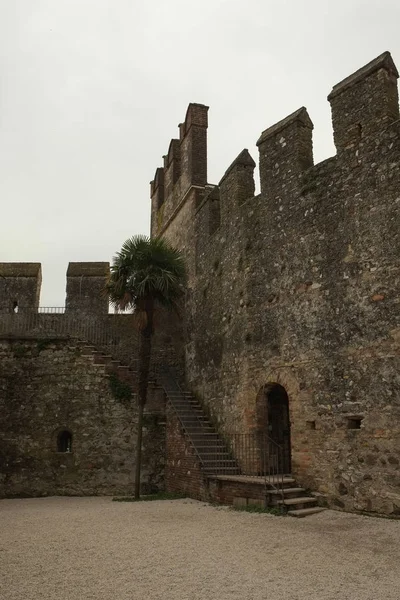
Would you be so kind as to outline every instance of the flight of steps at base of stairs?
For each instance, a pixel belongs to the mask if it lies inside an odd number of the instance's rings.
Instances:
[[[268,477],[258,476],[230,475],[227,474],[223,475],[210,475],[209,479],[218,481],[222,495],[233,495],[233,505],[238,504],[239,506],[254,505],[264,507],[281,509],[282,513],[295,517],[303,517],[321,512],[325,509],[317,505],[317,499],[311,495],[307,494],[305,489],[299,486],[294,478],[290,475]],[[237,487],[240,483],[239,492]],[[226,485],[225,494],[223,489]]]
[[[290,477],[285,477],[285,481],[282,490],[276,489],[267,490],[269,501],[269,505],[283,508],[287,515],[299,518],[315,514],[324,510],[325,509],[319,506],[316,498],[311,495],[307,495],[306,490],[298,485],[295,479]]]

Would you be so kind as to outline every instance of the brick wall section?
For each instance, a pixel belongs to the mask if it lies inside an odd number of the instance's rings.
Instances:
[[[250,483],[242,483],[231,481],[212,479],[209,480],[209,493],[210,501],[220,504],[227,505],[232,505],[234,501],[234,498],[243,498],[260,500],[265,500],[265,490],[264,486]]]
[[[194,450],[185,436],[181,425],[172,408],[167,405],[166,447],[165,484],[166,491],[175,493],[186,494],[188,497],[200,500],[208,500],[207,484],[205,479],[202,474],[199,462]]]

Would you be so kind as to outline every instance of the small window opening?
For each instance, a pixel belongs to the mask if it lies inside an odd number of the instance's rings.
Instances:
[[[306,421],[306,426],[308,430],[316,430],[316,421]]]
[[[18,302],[19,301],[15,300],[13,302],[13,313],[18,313]]]
[[[362,417],[349,417],[347,421],[347,428],[350,429],[361,429]]]
[[[57,451],[59,452],[68,453],[72,452],[72,435],[69,431],[65,430],[59,433],[57,440]]]

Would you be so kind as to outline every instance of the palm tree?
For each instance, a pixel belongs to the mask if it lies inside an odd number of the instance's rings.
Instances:
[[[114,257],[106,287],[112,305],[118,310],[133,309],[137,315],[140,334],[138,378],[138,429],[136,453],[135,482],[135,498],[140,498],[140,484],[143,414],[147,398],[147,392],[151,358],[152,338],[154,331],[154,315],[157,304],[168,308],[177,310],[179,300],[184,292],[184,284],[186,279],[184,262],[182,254],[163,239],[137,235],[125,241],[121,249]]]

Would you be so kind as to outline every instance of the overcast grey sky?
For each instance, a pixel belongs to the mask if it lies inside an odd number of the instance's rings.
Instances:
[[[217,183],[235,156],[246,146],[257,162],[256,141],[261,131],[305,104],[314,123],[315,162],[334,154],[329,105],[325,98],[334,84],[385,50],[390,50],[395,61],[400,67],[400,2],[396,0],[245,0],[0,0],[0,261],[41,261],[43,266],[42,305],[52,306],[64,304],[65,272],[69,261],[109,260],[129,235],[149,232],[149,183],[172,137],[178,137],[177,124],[184,119],[188,102],[209,104],[209,183]]]

